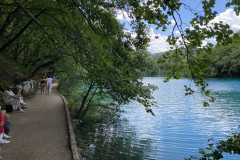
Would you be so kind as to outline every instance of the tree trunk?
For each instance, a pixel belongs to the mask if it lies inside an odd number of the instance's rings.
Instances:
[[[88,102],[88,103],[84,111],[83,110],[83,114],[80,116],[80,120],[83,120],[83,118],[86,114],[89,109],[92,99],[95,95],[96,92],[98,88],[97,86],[93,94],[92,95],[92,96]]]
[[[76,115],[75,114],[75,118],[78,118],[80,115],[82,111],[87,100],[87,98],[94,85],[95,84],[91,82],[91,83],[87,92],[83,99],[83,100],[79,109]]]

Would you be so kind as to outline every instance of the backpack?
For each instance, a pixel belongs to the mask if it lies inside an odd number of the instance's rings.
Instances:
[[[4,133],[7,134],[11,131],[12,125],[9,121],[6,121],[5,125],[4,126]]]

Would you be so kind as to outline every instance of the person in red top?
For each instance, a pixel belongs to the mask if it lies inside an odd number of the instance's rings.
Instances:
[[[40,81],[41,93],[42,94],[44,94],[46,86],[46,81],[47,83],[46,78],[47,77],[43,76]]]
[[[1,110],[0,114],[0,144],[6,144],[11,142],[9,141],[8,141],[2,138],[5,138],[3,137],[10,138],[10,136],[7,136],[4,132],[4,123],[5,125],[4,116],[4,111],[3,113]],[[1,145],[0,148],[0,160],[2,159],[1,152]],[[0,105],[0,111],[1,109],[1,107]]]
[[[4,128],[4,116],[1,112],[0,114],[0,140],[3,140]],[[2,159],[1,152],[1,145],[0,148],[0,159]]]

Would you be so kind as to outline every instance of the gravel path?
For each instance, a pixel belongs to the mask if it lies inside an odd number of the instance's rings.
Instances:
[[[2,154],[3,160],[72,160],[72,154],[69,141],[69,137],[67,124],[66,115],[64,108],[64,104],[61,96],[53,89],[51,96],[47,94],[42,95],[38,90],[37,94],[32,97],[25,100],[28,108],[24,110],[24,113],[20,113],[13,111],[10,115],[9,121],[11,122],[13,126],[11,131],[9,135],[13,138],[10,139],[11,143],[2,145]]]

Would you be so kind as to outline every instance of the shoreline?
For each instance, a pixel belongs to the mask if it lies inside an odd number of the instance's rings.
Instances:
[[[70,115],[70,113],[67,106],[67,103],[63,95],[62,95],[56,90],[59,95],[61,96],[63,101],[66,114],[66,117],[68,126],[68,130],[70,138],[70,144],[72,152],[73,158],[73,160],[84,160],[86,159],[82,157],[82,156],[78,151],[77,142],[75,136],[76,138],[72,123],[72,119]]]

